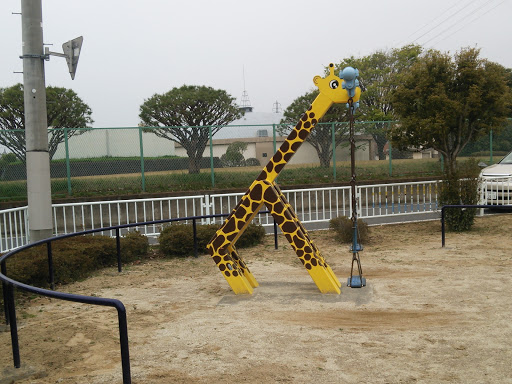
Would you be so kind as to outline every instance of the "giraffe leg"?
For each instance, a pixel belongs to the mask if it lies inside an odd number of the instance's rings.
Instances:
[[[326,266],[322,258],[318,257],[315,253],[313,247],[297,222],[300,223],[280,198],[279,194],[272,184],[264,182],[267,186],[264,193],[264,203],[270,211],[287,239],[319,289],[323,293],[340,293],[340,289],[338,283],[338,279],[332,276],[332,272]]]
[[[236,241],[244,231],[262,206],[262,187],[261,182],[255,181],[216,233],[207,246],[207,249],[235,294],[244,293],[253,293],[253,287],[259,286],[256,280],[236,251],[234,245]]]
[[[334,273],[332,269],[321,254],[320,251],[309,235],[308,231],[306,229],[300,221],[291,204],[287,200],[285,196],[275,182],[273,186],[279,195],[280,200],[284,203],[286,207],[293,217],[293,219],[302,231],[312,247],[315,254],[324,264],[331,275],[332,278],[336,283],[341,288],[341,284]]]
[[[230,253],[232,258],[238,265],[238,266],[242,272],[244,277],[245,277],[252,287],[258,287],[259,285],[255,278],[244,261],[239,255],[234,245],[235,244],[232,244],[228,246],[228,250]]]

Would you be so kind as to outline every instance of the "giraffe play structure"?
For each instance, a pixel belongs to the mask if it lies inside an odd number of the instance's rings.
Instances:
[[[361,91],[359,87],[355,86],[353,79],[342,80],[343,72],[338,77],[334,73],[334,66],[331,62],[329,66],[329,74],[324,78],[316,75],[313,80],[320,93],[281,146],[244,195],[223,224],[218,230],[207,246],[209,252],[213,259],[235,294],[246,293],[252,293],[258,283],[243,260],[239,255],[235,247],[236,242],[263,205],[269,210],[282,231],[317,286],[322,293],[340,293],[341,284],[313,242],[291,206],[275,182],[278,175],[306,139],[317,123],[325,114],[334,103],[356,103],[359,99]]]

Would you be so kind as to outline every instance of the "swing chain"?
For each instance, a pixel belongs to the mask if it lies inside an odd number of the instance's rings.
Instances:
[[[355,139],[354,116],[354,111],[355,109],[352,97],[350,97],[348,101],[349,115],[349,133],[350,137],[349,139],[351,150],[351,179],[350,183],[351,187],[352,203],[352,219],[351,217],[353,227],[354,235],[352,247],[352,260],[350,277],[347,284],[352,287],[353,283],[352,281],[353,277],[354,263],[356,263],[359,277],[358,283],[360,287],[366,285],[365,279],[363,277],[363,273],[360,260],[359,252],[360,248],[359,241],[359,234],[357,226],[357,207],[356,184],[355,157]]]

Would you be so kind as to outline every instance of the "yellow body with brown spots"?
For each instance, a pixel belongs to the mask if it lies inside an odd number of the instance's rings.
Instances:
[[[238,254],[234,246],[237,240],[264,204],[269,211],[317,286],[322,293],[340,293],[341,284],[313,242],[292,208],[274,181],[284,167],[306,139],[316,124],[334,103],[349,103],[349,96],[347,92],[342,86],[343,80],[334,74],[334,64],[329,64],[329,75],[324,78],[316,75],[313,80],[320,93],[281,146],[253,183],[207,246],[209,252],[225,278],[235,293],[252,293],[258,283],[243,260]],[[352,101],[357,102],[360,96],[360,88],[358,87]]]

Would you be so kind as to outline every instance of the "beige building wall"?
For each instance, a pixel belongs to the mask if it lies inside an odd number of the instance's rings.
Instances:
[[[262,166],[266,165],[274,154],[273,137],[256,137],[254,138],[220,139],[214,139],[212,148],[214,157],[220,157],[225,154],[228,147],[232,142],[243,142],[247,143],[247,149],[242,153],[245,159],[252,158],[256,158]],[[316,149],[306,141],[291,159],[289,164],[320,164]],[[373,142],[370,136],[360,136],[356,141],[356,161],[360,161],[371,160],[374,152],[372,145]],[[350,161],[350,149],[348,146],[344,147],[339,146],[336,150],[336,161]],[[181,145],[175,144],[175,156],[186,157],[187,155],[185,150]],[[276,148],[280,147],[287,138],[279,136],[276,140]],[[208,143],[205,149],[203,156],[210,157],[210,147]]]

